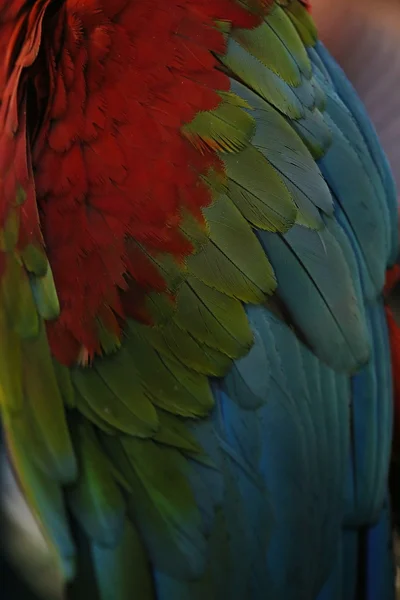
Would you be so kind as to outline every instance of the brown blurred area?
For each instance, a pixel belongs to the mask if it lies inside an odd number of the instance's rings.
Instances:
[[[400,0],[313,0],[313,15],[318,24],[321,38],[345,71],[360,95],[375,125],[392,167],[399,191],[400,189]]]

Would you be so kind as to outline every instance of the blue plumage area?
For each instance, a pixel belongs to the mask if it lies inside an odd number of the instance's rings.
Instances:
[[[258,231],[258,237],[273,267],[278,283],[277,293],[287,312],[285,319],[275,306],[248,307],[247,312],[255,342],[249,354],[237,362],[227,378],[212,383],[216,406],[211,419],[192,428],[215,465],[192,464],[192,483],[206,528],[209,548],[205,576],[198,581],[187,582],[156,573],[157,595],[164,600],[209,598],[297,600],[394,600],[393,558],[390,548],[391,534],[387,484],[391,441],[392,391],[388,337],[381,294],[386,269],[397,250],[392,179],[376,135],[354,91],[320,42],[308,52],[317,85],[326,99],[324,112],[295,121],[299,141],[322,144],[326,150],[317,158],[316,169],[324,178],[312,182],[296,147],[287,137],[287,153],[280,151],[285,129],[284,120],[262,97],[234,81],[231,88],[248,102],[255,114],[257,128],[253,143],[280,171],[307,218],[320,223],[314,231],[301,221],[285,235]],[[296,91],[298,100],[307,107],[308,87]]]

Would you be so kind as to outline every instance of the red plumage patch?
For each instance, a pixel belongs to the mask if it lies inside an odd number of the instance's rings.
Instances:
[[[394,429],[394,436],[395,450],[398,455],[400,455],[400,328],[394,318],[390,308],[386,306],[386,314],[389,331],[390,343],[391,348],[392,366],[394,393],[395,412]],[[400,266],[398,264],[387,272],[385,292],[389,293],[396,283],[400,281]]]
[[[101,351],[98,334],[99,320],[117,332],[119,319],[129,314],[146,320],[143,299],[149,290],[167,291],[166,285],[149,256],[168,252],[180,262],[194,250],[179,228],[183,208],[198,217],[211,200],[209,191],[199,177],[212,167],[221,168],[213,151],[201,153],[181,134],[181,127],[192,120],[198,112],[215,108],[220,100],[215,90],[229,89],[229,79],[215,68],[217,63],[213,55],[224,51],[226,41],[214,22],[225,21],[241,27],[253,27],[272,0],[248,0],[251,11],[232,0],[67,0],[59,12],[45,17],[42,36],[35,40],[40,54],[34,59],[28,75],[36,90],[37,111],[42,123],[39,131],[31,121],[27,125],[32,141],[32,164],[41,226],[61,305],[61,317],[47,327],[53,352],[62,362],[70,363],[76,360],[83,346],[89,355]],[[0,219],[5,217],[17,181],[30,189],[29,206],[35,201],[29,162],[23,176],[15,169],[6,195],[1,196]],[[2,128],[16,147],[8,146],[7,158],[13,161],[25,147],[23,120],[20,114],[17,136],[13,138],[2,120]],[[21,96],[25,91],[26,75],[14,71],[8,79],[8,90]],[[17,101],[2,111],[7,118],[16,119]],[[0,12],[0,37],[11,17]],[[33,9],[27,8],[22,20],[32,24]],[[36,224],[33,212],[26,220],[31,232]],[[50,0],[41,0],[36,6],[48,4]]]

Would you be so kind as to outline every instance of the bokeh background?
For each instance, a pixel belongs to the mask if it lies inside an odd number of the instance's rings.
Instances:
[[[320,36],[346,72],[364,102],[377,130],[389,158],[399,189],[400,185],[400,0],[313,0],[313,13],[320,30]],[[61,599],[60,580],[45,543],[20,494],[8,466],[3,469],[2,504],[3,525],[2,532],[3,547],[7,536],[9,558],[17,565],[24,564],[23,571],[27,579],[34,584],[40,598],[51,600]],[[4,599],[24,600],[24,595],[15,590]],[[400,600],[400,575],[398,596]]]

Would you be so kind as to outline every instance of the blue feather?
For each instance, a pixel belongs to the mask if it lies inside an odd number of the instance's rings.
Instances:
[[[321,42],[318,42],[315,47],[315,51],[328,72],[337,93],[354,117],[369,149],[372,157],[379,171],[386,194],[386,199],[389,209],[391,215],[389,236],[391,241],[391,249],[389,259],[390,266],[395,263],[397,257],[399,241],[399,235],[396,216],[397,212],[397,193],[395,184],[388,161],[380,143],[377,134],[367,113],[363,105],[351,84],[339,66],[334,60]]]
[[[325,118],[331,129],[332,135],[332,145],[324,157],[318,162],[323,174],[346,215],[363,252],[371,278],[377,290],[381,290],[384,283],[387,254],[386,245],[386,232],[379,205],[376,201],[368,177],[358,156],[339,129],[330,117],[325,114]]]
[[[395,600],[396,594],[394,582],[395,582],[395,573],[393,549],[390,541],[392,534],[389,502],[386,502],[381,511],[377,524],[366,531],[366,567],[364,571],[365,579],[366,600]]]
[[[326,229],[318,233],[299,226],[294,226],[284,237],[264,232],[259,233],[259,238],[269,257],[274,268],[278,283],[278,293],[285,303],[295,323],[299,327],[314,350],[322,359],[335,368],[354,369],[368,359],[368,344],[366,338],[365,325],[358,307],[348,266],[341,250],[335,239]],[[340,280],[341,288],[336,285]]]

